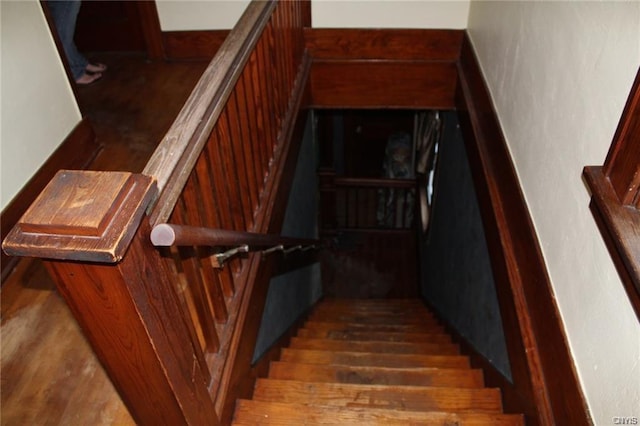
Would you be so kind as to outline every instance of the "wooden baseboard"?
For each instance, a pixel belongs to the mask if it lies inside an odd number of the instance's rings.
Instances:
[[[540,247],[496,112],[470,40],[465,36],[458,65],[459,81],[456,102],[481,209],[503,321],[514,384],[511,391],[515,397],[533,402],[535,411],[524,412],[532,424],[560,424],[583,425],[591,422],[573,363],[568,344]]]
[[[21,190],[1,212],[1,235],[2,241],[31,204],[59,169],[82,169],[86,168],[103,147],[97,143],[95,133],[87,118],[80,121],[69,135],[53,153]],[[2,251],[1,258],[1,276],[3,282],[15,265],[19,258],[8,256]]]
[[[170,61],[210,61],[214,56],[226,38],[230,31],[228,30],[203,30],[201,31],[170,31],[162,33],[162,36],[165,58]]]

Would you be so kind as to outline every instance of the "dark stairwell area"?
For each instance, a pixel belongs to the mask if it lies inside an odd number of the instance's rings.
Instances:
[[[422,297],[442,319],[510,381],[511,375],[503,329],[479,205],[463,138],[455,111],[438,111],[438,124],[430,128],[426,118],[434,118],[435,112],[407,110],[315,110],[316,135],[319,155],[320,215],[321,235],[333,242],[332,249],[324,252],[322,260],[322,276],[326,297],[377,298]],[[421,140],[435,133],[429,154],[420,153]],[[403,136],[410,149],[407,154],[393,148],[402,144]],[[396,162],[407,162],[407,170],[397,165],[393,173],[394,152]],[[394,209],[388,208],[390,198]]]

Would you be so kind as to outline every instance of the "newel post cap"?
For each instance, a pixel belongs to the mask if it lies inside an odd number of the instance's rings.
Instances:
[[[55,259],[114,263],[121,260],[141,221],[146,208],[157,192],[154,180],[148,176],[126,172],[80,171],[61,170],[53,178],[11,231],[3,243],[3,249],[8,255],[37,257]]]

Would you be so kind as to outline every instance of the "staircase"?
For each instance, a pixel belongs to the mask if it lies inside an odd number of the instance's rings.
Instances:
[[[351,424],[384,425],[431,424],[439,425],[524,425],[523,415],[503,414],[500,391],[484,387],[482,372],[470,368],[468,357],[459,355],[459,349],[419,299],[364,299],[360,300],[328,299],[317,305],[288,347],[282,350],[279,361],[271,362],[268,379],[257,379],[252,400],[238,400],[233,421],[235,425],[269,425]]]

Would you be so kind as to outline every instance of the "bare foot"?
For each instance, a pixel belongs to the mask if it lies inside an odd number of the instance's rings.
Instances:
[[[99,63],[90,63],[85,67],[86,72],[91,73],[102,73],[106,71],[107,67],[105,64]]]
[[[102,78],[102,74],[101,73],[97,73],[91,74],[84,73],[82,76],[77,79],[76,78],[76,83],[80,85],[88,85],[93,83],[97,81],[101,78]]]

